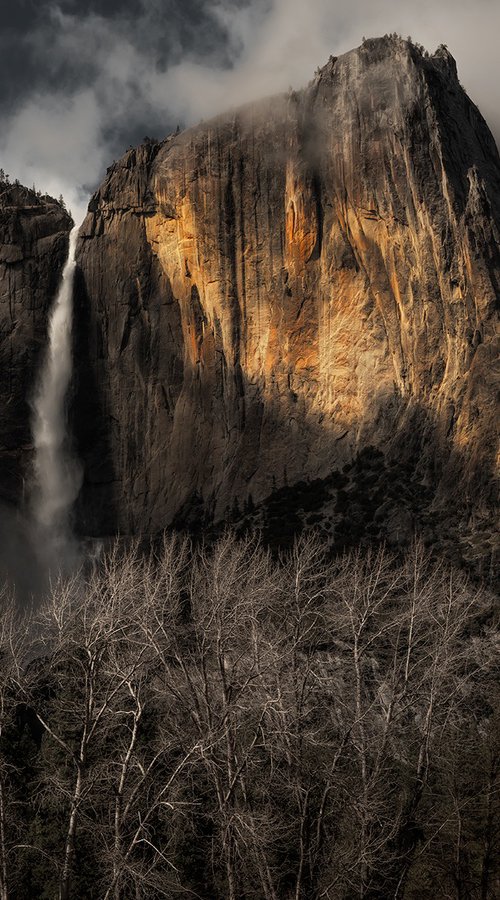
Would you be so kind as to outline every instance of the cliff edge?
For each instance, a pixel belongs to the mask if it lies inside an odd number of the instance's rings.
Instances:
[[[286,484],[329,477],[372,446],[388,460],[405,461],[435,508],[455,504],[465,522],[487,521],[494,501],[497,459],[495,369],[498,353],[498,303],[500,295],[500,159],[487,125],[460,85],[453,58],[443,46],[431,56],[402,38],[372,39],[346,55],[330,60],[302,92],[292,92],[235,110],[160,142],[147,142],[114,163],[89,206],[78,251],[77,318],[77,394],[74,416],[86,476],[79,513],[85,533],[150,532],[201,513],[209,521],[221,520],[234,503],[258,502]]]
[[[73,224],[70,215],[59,202],[20,185],[0,180],[0,452],[0,502],[19,507],[23,502],[30,469],[33,448],[30,427],[31,412],[29,405],[42,353],[46,345],[48,312],[56,291],[67,253],[69,232]]]

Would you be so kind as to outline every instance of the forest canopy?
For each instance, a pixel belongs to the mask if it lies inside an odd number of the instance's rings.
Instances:
[[[277,561],[254,539],[236,540],[229,532],[213,548],[193,548],[187,540],[169,536],[154,553],[115,549],[83,571],[54,583],[43,605],[23,616],[5,594],[0,639],[0,897],[4,900],[47,898],[169,898],[180,897],[279,900],[286,898],[493,898],[499,882],[499,818],[498,639],[490,596],[415,545],[403,560],[383,551],[332,558],[314,536],[302,539]]]

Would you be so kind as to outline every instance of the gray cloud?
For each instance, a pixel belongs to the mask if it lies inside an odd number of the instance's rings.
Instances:
[[[443,41],[457,58],[461,80],[499,138],[498,90],[500,62],[496,44],[500,26],[500,5],[494,0],[444,0],[438,5],[430,0],[330,0],[86,0],[61,0],[55,3],[22,0],[6,9],[0,41],[0,163],[14,177],[56,195],[63,192],[76,216],[82,215],[89,195],[111,160],[147,133],[162,137],[178,124],[189,124],[255,97],[306,84],[331,53],[338,54],[358,45],[362,38],[394,31],[411,36],[432,50]]]

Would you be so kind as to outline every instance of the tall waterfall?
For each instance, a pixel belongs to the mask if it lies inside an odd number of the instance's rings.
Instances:
[[[35,487],[33,501],[33,514],[36,532],[35,537],[41,558],[50,567],[64,568],[71,560],[74,550],[70,526],[70,511],[80,489],[82,477],[80,466],[71,453],[66,406],[66,396],[72,373],[72,340],[73,290],[75,267],[75,253],[79,227],[73,227],[70,236],[68,257],[63,270],[61,283],[50,313],[47,349],[32,405],[33,410],[32,429],[35,451],[34,465],[35,477]]]

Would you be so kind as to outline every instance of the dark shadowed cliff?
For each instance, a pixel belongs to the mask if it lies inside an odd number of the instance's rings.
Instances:
[[[494,341],[500,288],[500,160],[486,124],[459,84],[454,60],[443,47],[430,57],[402,39],[367,40],[361,47],[327,64],[303,92],[272,98],[229,113],[159,143],[146,143],[114,163],[90,205],[78,251],[76,431],[86,471],[79,515],[86,533],[155,531],[175,520],[184,521],[194,514],[218,521],[234,503],[258,502],[282,486],[309,479],[324,479],[369,447],[378,448],[387,460],[405,463],[432,507],[455,505],[469,526],[490,520],[496,460],[494,368],[498,352]]]
[[[0,459],[0,501],[19,505],[22,501],[31,459],[30,409],[29,404],[40,359],[40,354],[46,343],[48,311],[56,291],[67,252],[69,231],[72,225],[71,217],[57,201],[47,196],[40,196],[24,187],[0,181]]]

